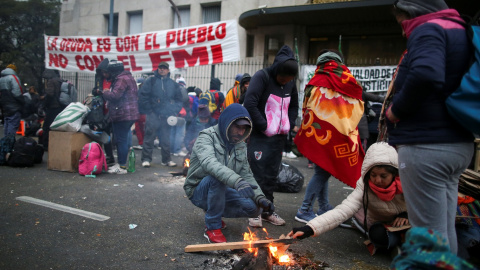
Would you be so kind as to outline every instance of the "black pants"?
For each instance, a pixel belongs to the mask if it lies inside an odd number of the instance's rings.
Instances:
[[[48,151],[49,136],[50,126],[53,122],[58,114],[63,111],[64,108],[61,107],[59,108],[46,109],[45,113],[46,113],[42,129],[43,129],[42,142],[43,146],[46,151]]]
[[[270,137],[268,137],[262,134],[251,134],[248,146],[248,158],[250,166],[255,178],[266,198],[273,202],[274,198],[273,194],[280,168],[282,157],[282,153],[287,135],[277,135]]]

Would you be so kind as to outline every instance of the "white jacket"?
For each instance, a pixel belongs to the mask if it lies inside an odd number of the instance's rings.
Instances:
[[[389,165],[398,169],[398,156],[396,150],[386,143],[376,143],[371,146],[367,152],[362,166],[361,177],[357,182],[355,190],[340,204],[333,209],[307,223],[314,231],[314,237],[337,227],[343,222],[350,218],[361,209],[363,212],[363,203],[364,183],[363,179],[368,171],[373,167],[377,165]],[[368,193],[368,202],[367,221],[370,226],[375,222],[391,222],[401,213],[406,211],[406,206],[403,194],[397,194],[392,201],[387,202],[380,200],[369,188]],[[363,224],[363,220],[359,221]]]

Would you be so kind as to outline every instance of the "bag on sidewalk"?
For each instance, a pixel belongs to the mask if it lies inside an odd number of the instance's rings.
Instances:
[[[37,146],[37,142],[33,139],[29,137],[21,137],[16,141],[14,145],[13,150],[10,155],[7,162],[9,166],[16,167],[32,167],[35,163],[35,155]]]
[[[12,135],[8,135],[0,139],[0,165],[6,165],[7,163],[6,155],[11,152],[14,150],[13,149],[16,139],[15,140],[15,135],[11,134]]]
[[[99,144],[95,142],[91,142],[84,145],[81,151],[79,162],[79,166],[78,170],[80,175],[84,175],[86,177],[91,177],[95,178],[97,174],[101,174],[103,169],[107,170],[108,168],[105,156],[102,148]]]
[[[86,116],[89,110],[86,106],[79,102],[71,103],[62,111],[58,114],[53,122],[50,127],[51,130],[71,132],[78,132],[82,125],[83,120]]]
[[[304,182],[304,177],[302,173],[293,165],[282,162],[281,164],[280,171],[276,183],[275,192],[296,193],[300,192],[302,190]]]

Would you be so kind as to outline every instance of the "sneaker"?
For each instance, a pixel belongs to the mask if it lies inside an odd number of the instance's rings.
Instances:
[[[138,150],[142,150],[143,148],[143,146],[141,145],[135,145],[137,146],[132,146],[132,148]]]
[[[250,218],[248,219],[248,223],[250,227],[259,228],[263,227],[262,222],[261,216],[254,218]]]
[[[108,172],[109,173],[110,173],[117,170],[120,166],[118,163],[115,163],[113,166],[109,167]]]
[[[175,156],[177,156],[184,157],[188,154],[182,150],[180,152],[172,154]]]
[[[319,208],[316,214],[317,214],[317,216],[323,215],[325,213],[333,209],[333,207],[329,204],[327,204],[327,205],[321,208]]]
[[[307,223],[311,220],[315,218],[316,216],[313,211],[309,210],[309,211],[304,212],[300,210],[298,210],[296,216],[295,215],[295,220],[300,222]]]
[[[281,226],[285,225],[285,220],[284,220],[280,217],[274,212],[273,214],[269,215],[263,215],[262,213],[262,220],[264,220],[272,224],[277,226]]]
[[[314,168],[314,164],[312,163],[308,163],[307,168],[309,169],[313,169]]]
[[[341,224],[339,226],[343,228],[353,228],[352,222],[352,218],[349,218],[349,219],[345,221]]]
[[[221,229],[211,230],[207,230],[206,228],[204,235],[210,243],[223,243],[227,242],[225,237],[221,231]]]
[[[288,158],[294,159],[298,157],[292,152],[287,152],[289,153],[286,153],[285,157]]]
[[[127,172],[126,167],[120,166],[117,167],[113,166],[115,167],[111,167],[116,169],[112,170],[109,170],[108,173],[113,174],[127,174]]]
[[[170,167],[174,167],[178,165],[176,163],[172,161],[168,161],[167,163],[163,163],[162,161],[161,165]]]
[[[149,161],[146,161],[142,162],[142,167],[143,167],[147,168],[151,166],[151,165]]]

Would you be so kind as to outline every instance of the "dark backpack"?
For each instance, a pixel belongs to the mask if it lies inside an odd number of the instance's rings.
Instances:
[[[92,130],[101,131],[105,130],[108,124],[107,118],[104,114],[104,102],[102,97],[98,96],[92,98],[89,105],[90,111],[87,115],[85,119],[86,122]]]
[[[18,167],[30,167],[34,165],[35,161],[35,155],[37,147],[37,142],[33,139],[29,137],[21,137],[16,141],[14,145],[13,150],[10,155],[7,162],[9,166]]]
[[[0,139],[0,165],[7,165],[6,154],[12,152],[15,142],[15,135],[11,134],[12,135],[8,135]]]

